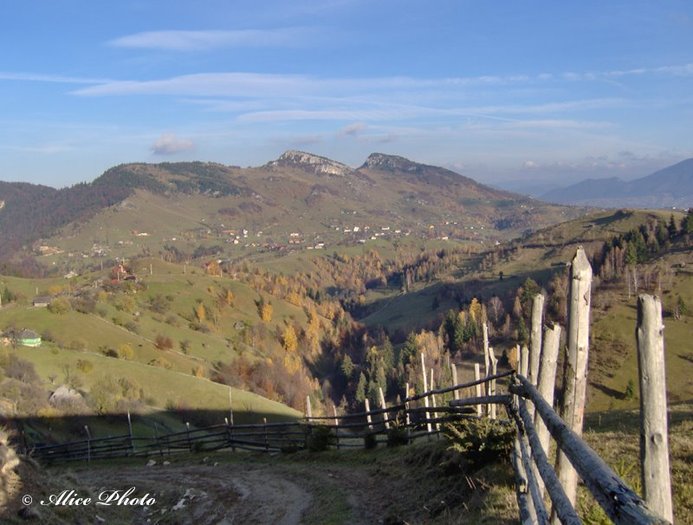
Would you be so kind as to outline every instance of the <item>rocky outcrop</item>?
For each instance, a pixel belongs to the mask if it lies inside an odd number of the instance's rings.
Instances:
[[[309,153],[293,150],[289,150],[284,153],[276,160],[269,162],[266,166],[270,168],[292,167],[306,170],[319,175],[344,176],[354,171],[349,166],[327,158]]]

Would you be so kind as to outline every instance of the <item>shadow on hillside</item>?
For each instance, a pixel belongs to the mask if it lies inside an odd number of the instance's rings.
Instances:
[[[639,410],[635,409],[628,410],[612,410],[608,411],[587,413],[585,416],[585,429],[597,432],[622,432],[630,434],[639,434],[640,430],[640,421]],[[693,400],[689,400],[684,402],[669,405],[669,410],[668,425],[670,429],[673,427],[693,420]]]
[[[26,451],[39,446],[68,442],[128,435],[131,427],[133,436],[139,438],[155,438],[163,435],[208,427],[215,425],[223,425],[233,417],[233,424],[240,425],[288,422],[298,420],[284,414],[256,411],[235,411],[232,416],[229,411],[193,409],[176,409],[141,412],[132,412],[129,419],[127,413],[113,413],[101,415],[71,415],[55,417],[26,417],[0,418],[0,424],[10,431],[13,445],[20,451]]]

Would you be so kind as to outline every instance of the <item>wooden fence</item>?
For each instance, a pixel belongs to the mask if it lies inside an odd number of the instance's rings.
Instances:
[[[371,409],[367,399],[362,413],[313,417],[309,397],[306,401],[306,418],[292,422],[235,425],[227,419],[223,424],[149,437],[135,437],[129,424],[129,434],[103,438],[92,438],[86,426],[87,439],[61,444],[36,446],[26,452],[44,462],[79,461],[122,457],[161,456],[182,452],[234,449],[274,452],[331,447],[336,449],[370,446],[395,440],[399,444],[439,435],[441,424],[466,418],[496,417],[499,404],[517,427],[513,458],[520,518],[523,524],[580,524],[581,520],[575,509],[578,476],[613,523],[625,525],[664,524],[673,522],[669,468],[661,304],[658,299],[645,295],[639,296],[636,334],[640,375],[641,423],[641,458],[644,499],[634,492],[581,438],[585,401],[589,335],[591,271],[583,250],[579,248],[571,264],[569,307],[561,417],[553,408],[556,365],[560,349],[561,327],[557,325],[543,327],[543,295],[534,298],[529,347],[518,347],[518,370],[497,373],[497,362],[484,325],[484,376],[476,363],[474,381],[458,384],[456,369],[452,364],[453,386],[435,389],[421,354],[424,393],[408,396],[398,404],[387,406],[382,390],[379,396],[380,408]],[[550,438],[555,442],[557,461],[554,469],[549,460]],[[499,384],[505,393],[497,393]]]

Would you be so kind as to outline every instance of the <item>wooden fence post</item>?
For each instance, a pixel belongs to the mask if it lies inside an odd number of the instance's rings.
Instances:
[[[495,376],[497,373],[497,365],[498,361],[496,358],[492,347],[489,347],[489,355],[491,366],[491,374]],[[497,407],[496,403],[490,403],[490,418],[495,420],[497,412]],[[489,385],[490,395],[496,395],[496,379],[492,379]]]
[[[562,417],[570,429],[580,436],[582,435],[586,389],[587,384],[586,377],[589,347],[589,325],[591,294],[592,270],[583,248],[579,246],[570,266],[569,293],[569,310],[567,339],[567,351],[562,410]],[[560,451],[557,461],[557,470],[559,478],[569,500],[575,506],[577,485],[577,474],[565,455]],[[557,519],[552,516],[552,523]]]
[[[547,327],[544,332],[543,345],[539,370],[538,375],[538,390],[541,395],[549,405],[553,406],[555,379],[560,340],[561,328],[557,323],[551,327]],[[549,453],[549,446],[550,434],[540,415],[535,413],[534,416],[534,422],[541,447],[547,457]],[[544,493],[544,485],[542,481],[540,487],[542,494]]]
[[[192,442],[190,436],[190,423],[188,422],[185,423],[186,427],[186,431],[187,439],[189,447],[189,449],[191,452],[193,448],[192,446]]]
[[[229,410],[229,419],[230,425],[234,424],[233,410],[232,397],[232,391],[231,387],[228,387]]]
[[[409,411],[410,407],[409,401],[405,401],[406,424],[408,428],[411,422],[410,419],[410,415]],[[409,384],[408,381],[405,385],[405,399],[409,399]]]
[[[640,421],[641,425],[640,442],[641,475],[644,499],[652,511],[673,522],[673,513],[668,444],[667,410],[664,345],[661,302],[659,298],[641,293],[638,298],[636,339],[638,350],[640,397]]]
[[[269,442],[268,435],[267,418],[263,416],[263,428],[264,432],[265,450],[267,453],[269,450]]]
[[[385,400],[384,393],[382,387],[379,387],[379,395],[380,405],[381,409],[386,410],[387,406]],[[383,420],[385,428],[385,429],[389,430],[390,427],[388,418],[388,414],[387,412],[383,412]]]
[[[527,377],[532,384],[536,386],[537,384],[540,363],[542,343],[542,332],[543,310],[545,298],[543,294],[539,293],[534,296],[532,306],[530,341],[529,368]]]
[[[339,421],[337,415],[337,410],[335,405],[333,405],[333,411],[335,430],[335,435],[336,447],[338,451],[340,448],[339,424]]]
[[[134,454],[135,452],[135,448],[133,436],[133,432],[130,412],[128,409],[127,414],[128,425],[129,435],[129,439],[131,452]]]
[[[518,344],[519,362],[520,370],[520,374],[526,377],[528,376],[529,366],[529,351],[526,345],[519,346]]]
[[[433,390],[435,389],[434,384],[434,371],[432,367],[430,370],[430,389]],[[432,403],[433,407],[437,407],[437,402],[435,394],[431,394]],[[432,414],[433,419],[438,419],[438,413],[434,411]],[[435,425],[438,432],[440,429],[440,423],[436,421]]]
[[[425,361],[425,357],[423,353],[421,353],[422,374],[424,394],[428,391],[428,386],[426,370]],[[425,418],[427,422],[427,429],[428,433],[432,433],[432,428],[431,424],[429,420],[431,415],[429,413],[426,409],[425,413]],[[424,405],[427,410],[430,406],[427,394],[424,398]]]
[[[87,461],[90,462],[91,458],[91,436],[88,425],[84,425],[84,428],[87,435]]]
[[[474,363],[475,382],[481,379],[480,367],[480,363]],[[476,397],[479,398],[482,396],[482,388],[479,382],[475,387],[476,393]],[[477,416],[481,418],[483,414],[482,411],[482,405],[477,403],[476,408]]]
[[[365,405],[366,417],[368,425],[369,430],[373,430],[372,420],[370,412],[370,403],[368,398],[366,397],[364,401]]]
[[[451,364],[452,382],[453,386],[457,385],[458,383],[458,378],[456,365],[453,363]],[[459,400],[459,389],[458,391],[457,389],[453,391],[453,396],[455,400]]]
[[[488,327],[486,323],[482,323],[483,342],[484,360],[484,372],[486,378],[490,375],[490,363],[489,346],[488,331]],[[484,391],[486,395],[489,395],[489,384],[485,382],[484,387]]]

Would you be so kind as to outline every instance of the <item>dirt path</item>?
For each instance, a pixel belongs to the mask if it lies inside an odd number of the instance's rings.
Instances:
[[[80,470],[77,474],[80,483],[97,495],[104,490],[126,490],[131,487],[137,487],[134,496],[143,496],[146,492],[156,498],[156,503],[150,507],[120,508],[103,508],[95,510],[98,515],[109,522],[114,519],[121,519],[125,522],[158,524],[179,523],[192,523],[196,525],[267,524],[293,525],[302,523],[302,517],[314,498],[309,490],[292,479],[292,475],[266,465],[213,464],[199,465],[162,465],[127,467],[120,469],[100,469]]]

